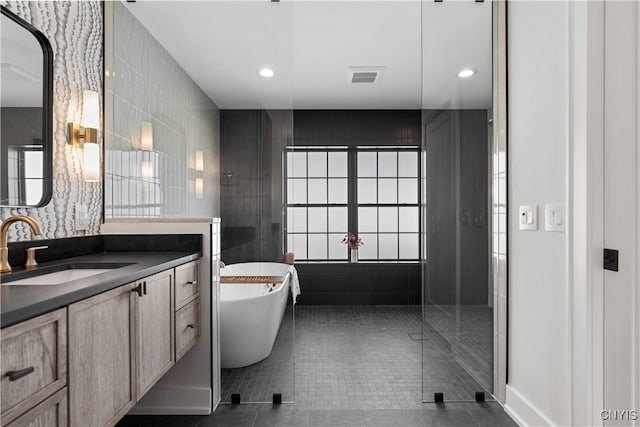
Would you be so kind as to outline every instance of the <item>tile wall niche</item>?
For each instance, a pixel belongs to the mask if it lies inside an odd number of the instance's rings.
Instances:
[[[219,133],[219,109],[192,80],[173,58],[121,2],[105,2],[105,220],[129,218],[187,218],[220,216]],[[146,145],[149,128],[152,135],[152,148]],[[201,168],[197,159],[200,153],[202,157]]]
[[[102,220],[102,182],[84,182],[82,174],[82,153],[67,144],[66,127],[67,122],[79,122],[81,114],[82,92],[88,89],[102,94],[102,53],[103,19],[101,1],[82,1],[31,2],[19,1],[1,1],[0,4],[34,26],[48,38],[53,51],[53,183],[52,200],[42,208],[0,208],[0,218],[4,220],[14,214],[26,214],[36,219],[41,226],[43,238],[62,238],[97,234]],[[77,202],[87,205],[89,216],[89,226],[87,231],[74,231],[74,207]],[[31,231],[24,223],[16,223],[9,230],[9,241],[31,240]]]

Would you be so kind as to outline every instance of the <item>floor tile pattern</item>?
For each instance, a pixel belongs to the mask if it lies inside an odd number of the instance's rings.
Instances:
[[[430,398],[433,391],[443,391],[447,400],[468,400],[484,388],[464,369],[463,365],[482,366],[481,361],[465,359],[468,348],[462,348],[461,340],[476,345],[486,345],[487,310],[468,307],[453,313],[444,309],[425,314],[426,321],[423,330],[420,324],[421,306],[297,306],[295,310],[295,346],[293,338],[294,331],[293,309],[288,309],[271,355],[263,361],[250,367],[223,371],[223,394],[228,399],[231,393],[241,393],[243,402],[270,401],[272,392],[282,393],[285,401],[295,396],[295,404],[274,405],[267,403],[232,405],[222,403],[211,416],[128,416],[120,422],[119,427],[293,426],[305,427],[350,426],[516,426],[497,402],[448,402],[444,404],[422,403],[422,375],[425,374],[425,398]]]
[[[457,309],[456,314],[441,308],[425,309],[426,323],[420,340],[420,318],[422,311],[421,306],[297,306],[295,310],[295,346],[293,342],[293,309],[288,309],[271,355],[263,361],[245,368],[222,370],[222,402],[231,402],[231,393],[240,393],[243,402],[270,402],[274,393],[282,393],[284,401],[295,401],[297,406],[306,409],[421,409],[423,397],[429,402],[435,392],[444,392],[446,401],[474,400],[476,391],[491,392],[490,383],[482,385],[475,379],[481,377],[476,371],[489,370],[481,373],[487,378],[491,378],[491,364],[482,364],[468,355],[472,348],[483,340],[484,329],[492,326],[483,321],[486,313],[473,306]],[[422,390],[422,374],[425,386]]]
[[[516,427],[515,423],[511,420],[498,403],[489,402],[484,404],[472,403],[424,404],[422,409],[408,410],[308,410],[298,409],[296,405],[271,406],[267,404],[221,405],[209,416],[127,416],[116,427],[331,427],[335,426],[346,427],[415,427],[438,426],[461,427]]]
[[[424,310],[424,314],[427,325],[445,339],[451,345],[451,351],[455,356],[456,360],[482,387],[484,391],[492,390],[493,360],[493,309],[487,306],[471,305],[458,306],[446,305],[427,305]]]

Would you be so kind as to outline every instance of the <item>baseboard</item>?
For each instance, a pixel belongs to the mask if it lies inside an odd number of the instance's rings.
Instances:
[[[508,385],[506,387],[506,403],[503,407],[507,413],[519,426],[524,427],[551,426],[554,425],[543,413],[517,391]]]
[[[131,415],[209,415],[212,411],[212,390],[209,388],[153,388],[147,393],[129,413]]]

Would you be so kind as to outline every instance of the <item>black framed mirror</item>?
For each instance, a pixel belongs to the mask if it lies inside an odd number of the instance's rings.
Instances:
[[[53,52],[47,37],[31,25],[4,7],[1,7],[0,38],[0,188],[0,206],[23,207],[37,207],[45,205],[50,201],[52,192],[53,141],[52,120]]]

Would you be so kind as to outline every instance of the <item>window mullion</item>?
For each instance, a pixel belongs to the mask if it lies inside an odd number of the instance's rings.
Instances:
[[[358,203],[357,205],[357,185],[358,181],[357,168],[357,152],[355,147],[351,146],[348,151],[348,168],[347,172],[348,186],[348,232],[352,232],[359,235],[358,225],[357,212]]]

